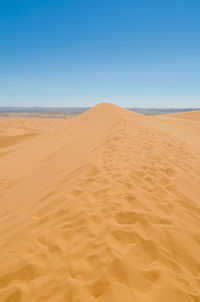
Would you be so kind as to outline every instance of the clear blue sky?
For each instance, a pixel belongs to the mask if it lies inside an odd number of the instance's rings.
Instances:
[[[110,102],[123,106],[158,107],[200,107],[200,0],[194,0],[106,0],[0,0],[0,106],[92,106],[100,102]]]

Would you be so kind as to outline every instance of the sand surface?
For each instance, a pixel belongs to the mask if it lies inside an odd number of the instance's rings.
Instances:
[[[198,110],[196,111],[194,111],[181,113],[169,114],[165,116],[167,116],[175,118],[189,119],[194,121],[195,120],[200,121],[200,111]]]
[[[148,117],[108,104],[101,104],[72,119],[0,119],[0,302],[121,302],[200,302],[200,124],[199,120],[200,112],[189,113],[169,117]]]

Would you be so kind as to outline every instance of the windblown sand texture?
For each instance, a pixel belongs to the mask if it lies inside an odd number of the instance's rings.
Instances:
[[[0,119],[0,268],[0,302],[173,302],[200,301],[200,124],[199,120],[200,112],[190,113],[185,113],[184,118],[172,117],[148,117],[108,104],[102,103],[73,119]]]

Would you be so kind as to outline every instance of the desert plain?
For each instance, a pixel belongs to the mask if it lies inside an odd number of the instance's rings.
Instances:
[[[200,111],[158,116],[146,116],[106,103],[102,103],[73,118],[68,119],[30,118],[0,118],[0,302],[200,302]]]

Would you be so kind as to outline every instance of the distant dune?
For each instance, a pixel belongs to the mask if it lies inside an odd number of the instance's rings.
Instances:
[[[182,302],[200,302],[200,136],[199,111],[155,117],[142,115],[110,104],[102,103],[72,119],[0,119],[0,292],[0,302]]]
[[[199,111],[195,111],[180,113],[165,115],[167,116],[175,118],[180,118],[194,120],[200,121],[200,111],[198,110]]]

